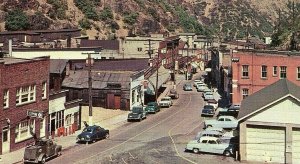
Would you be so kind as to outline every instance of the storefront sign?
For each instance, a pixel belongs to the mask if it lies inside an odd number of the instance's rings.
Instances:
[[[27,116],[31,117],[32,118],[43,118],[43,112],[39,111],[27,111]]]
[[[239,58],[232,58],[232,62],[239,62]]]

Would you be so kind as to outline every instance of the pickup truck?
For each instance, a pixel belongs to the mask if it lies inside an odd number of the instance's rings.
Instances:
[[[29,145],[25,148],[24,157],[23,159],[24,163],[45,163],[47,159],[57,156],[59,156],[61,155],[62,147],[61,145],[58,145],[55,143],[50,139],[37,139],[33,145]]]
[[[167,97],[169,96],[161,98],[161,101],[159,103],[160,107],[169,107],[173,105],[171,97]]]
[[[232,116],[221,116],[216,120],[205,120],[204,125],[205,128],[212,127],[216,127],[226,129],[235,129],[238,125],[238,120]]]
[[[128,121],[136,120],[140,121],[144,119],[146,119],[146,112],[144,110],[142,106],[136,106],[132,107],[132,110],[128,115],[127,121],[130,122]]]

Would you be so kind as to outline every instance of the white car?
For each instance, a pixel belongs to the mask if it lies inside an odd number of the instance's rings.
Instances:
[[[169,107],[173,105],[173,103],[171,97],[167,97],[169,96],[161,98],[161,101],[159,103],[160,107]]]
[[[196,87],[198,92],[202,92],[206,89],[208,88],[206,84],[202,83],[203,84],[198,84]]]
[[[238,125],[238,120],[232,116],[221,116],[216,120],[205,120],[204,125],[205,128],[212,127],[216,127],[226,129],[235,129]]]
[[[204,100],[206,101],[211,99],[215,99],[214,98],[213,92],[208,92],[204,93]]]
[[[226,156],[230,156],[233,155],[234,150],[233,149],[233,145],[231,144],[222,142],[219,138],[215,137],[211,137],[205,136],[204,137],[200,137],[200,139],[191,141],[187,144],[186,149],[188,151],[192,151],[195,153],[203,152],[210,153],[218,154],[222,154]]]
[[[200,80],[194,80],[194,86],[196,87],[198,83],[204,83]]]

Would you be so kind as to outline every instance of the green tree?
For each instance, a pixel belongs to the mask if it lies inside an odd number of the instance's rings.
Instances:
[[[6,16],[5,19],[5,29],[9,31],[27,30],[30,26],[29,19],[28,17],[23,11],[19,9],[14,9],[16,10],[9,11]]]
[[[99,16],[102,21],[106,21],[112,19],[113,19],[113,13],[111,8],[107,6],[105,6],[103,10],[100,14]]]
[[[84,18],[79,21],[79,26],[83,29],[91,29],[92,27],[92,23],[86,18]]]
[[[139,13],[125,13],[123,20],[124,22],[130,25],[132,25],[136,22],[139,15],[137,14]]]

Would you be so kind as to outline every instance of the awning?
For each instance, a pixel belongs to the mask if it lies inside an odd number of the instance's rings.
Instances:
[[[198,65],[197,64],[193,62],[192,64],[191,62],[191,66],[194,68],[198,68]]]
[[[158,84],[159,88],[170,79],[170,74],[168,69],[166,69],[162,66],[161,66],[158,71]],[[155,94],[156,82],[156,72],[154,72],[148,79],[148,85],[149,89],[153,91]]]

